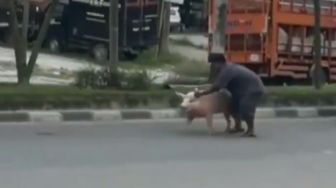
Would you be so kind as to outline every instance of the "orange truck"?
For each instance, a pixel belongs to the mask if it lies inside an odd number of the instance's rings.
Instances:
[[[314,36],[314,9],[313,0],[209,0],[209,38],[208,59],[210,63],[214,64],[217,62],[218,54],[224,54],[227,60],[234,63],[242,64],[251,69],[258,74],[264,79],[271,79],[281,80],[285,79],[296,80],[309,80],[311,74],[314,56],[313,50]],[[336,0],[320,0],[321,6],[321,47],[323,74],[324,78],[329,82],[336,82]]]

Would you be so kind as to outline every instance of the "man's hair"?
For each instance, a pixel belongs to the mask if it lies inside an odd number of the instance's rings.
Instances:
[[[226,58],[224,54],[212,54],[207,58],[209,58],[208,61],[210,62],[217,63],[221,63],[225,64],[227,62]]]

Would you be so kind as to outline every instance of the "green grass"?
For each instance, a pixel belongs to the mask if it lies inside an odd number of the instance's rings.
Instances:
[[[172,106],[176,105],[176,96],[172,95],[172,91],[154,89],[145,91],[126,91],[104,90],[79,89],[74,87],[52,86],[31,86],[21,87],[14,85],[0,85],[0,109],[4,110],[9,109],[40,109],[47,105],[53,108],[74,108],[83,107],[88,108],[94,105],[109,107],[112,102],[124,107],[134,107],[140,105],[145,105],[151,102],[159,103],[163,103],[168,106]]]
[[[153,89],[145,91],[128,91],[106,90],[79,89],[74,87],[54,86],[45,86],[41,85],[21,87],[14,85],[4,85],[0,85],[0,110],[17,109],[42,109],[46,106],[63,109],[70,108],[78,108],[105,107],[109,107],[112,102],[123,108],[131,108],[141,106],[145,107],[149,104],[161,104],[162,107],[175,107],[180,103],[180,99],[176,96],[172,90]],[[330,85],[319,91],[314,90],[312,87],[299,86],[291,87],[271,87],[267,88],[267,95],[263,104],[280,104],[285,105],[293,103],[315,105],[323,101],[322,104],[327,105],[336,104],[336,85]]]
[[[328,85],[324,86],[321,90],[317,90],[312,87],[314,86],[298,86],[278,87],[267,87],[267,94],[272,96],[285,97],[293,97],[298,98],[298,99],[302,97],[306,98],[323,97],[329,97],[333,98],[336,97],[336,84],[331,84],[333,85]]]
[[[174,72],[180,75],[182,75],[192,77],[207,77],[209,76],[210,68],[209,64],[207,63],[196,61],[189,61],[185,62],[175,66],[174,68]]]
[[[203,46],[198,46],[194,44],[186,38],[182,38],[184,39],[170,39],[170,42],[177,45],[192,47],[197,49],[201,49],[202,47]]]
[[[124,62],[119,64],[118,67],[124,69],[135,69],[139,70],[159,68],[169,71],[172,71],[179,75],[191,77],[208,77],[210,68],[208,64],[203,62],[188,59],[176,53],[165,53],[157,58],[155,56],[155,52],[154,48],[149,50],[145,51],[141,54],[140,54],[138,58],[133,61],[135,62]]]
[[[185,61],[185,58],[182,56],[176,53],[164,53],[159,56],[156,59],[156,51],[153,47],[152,49],[146,50],[141,53],[132,63],[127,63],[129,64],[133,64],[148,67],[159,67],[163,65],[176,65],[181,63]],[[122,62],[121,66],[123,64]]]

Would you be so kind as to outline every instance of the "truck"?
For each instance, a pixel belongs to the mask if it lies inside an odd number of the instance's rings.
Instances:
[[[52,0],[29,0],[30,10],[29,16],[28,31],[28,42],[32,42],[34,40],[34,36],[36,36],[38,31],[39,26],[40,28],[39,22],[42,22],[41,17],[43,20],[43,11],[51,1]],[[3,2],[1,3],[0,4],[0,42],[5,44],[10,45],[12,41],[12,31],[10,25],[10,14],[9,3],[7,2]],[[16,12],[19,20],[21,21],[22,20],[23,12],[23,7],[22,0],[17,2],[17,7]],[[21,22],[18,26],[20,29],[22,26]]]
[[[97,61],[102,61],[108,59],[109,37],[109,0],[68,0],[58,5],[57,10],[49,29],[44,46],[53,52],[60,52],[72,49],[87,50]],[[142,50],[157,44],[158,38],[157,34],[158,18],[158,0],[119,0],[119,44],[120,52],[124,54],[128,57],[135,57]]]
[[[216,69],[220,57],[224,56],[226,61],[243,65],[257,73],[263,80],[268,81],[293,82],[308,81],[312,79],[312,73],[314,62],[314,28],[315,24],[313,0],[209,0],[209,31],[208,29],[209,38],[208,59],[212,66],[212,75],[217,74]],[[322,77],[326,82],[336,82],[336,0],[320,0],[321,6],[321,64],[323,70]]]
[[[44,41],[43,42],[43,47],[48,49],[51,53],[60,53],[72,50],[88,52],[98,61],[103,61],[108,58],[109,38],[109,10],[110,0],[59,0],[52,18]],[[138,53],[144,49],[151,47],[157,44],[158,40],[158,18],[159,0],[119,0],[119,53],[127,57],[132,58],[136,57]],[[46,13],[47,9],[52,1],[50,0],[30,0],[31,8],[30,19],[28,31],[28,43],[36,40]],[[6,42],[9,40],[11,32],[9,25],[9,11],[8,7],[0,8],[0,28],[1,40]],[[22,14],[22,6],[18,6],[18,16],[20,21]]]

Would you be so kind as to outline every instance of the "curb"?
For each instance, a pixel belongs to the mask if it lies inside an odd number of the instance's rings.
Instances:
[[[103,121],[126,120],[148,120],[169,119],[184,118],[183,113],[177,109],[160,109],[156,110],[140,109],[134,110],[72,110],[50,111],[6,111],[0,112],[0,122],[65,122],[88,121]],[[336,107],[300,107],[296,108],[291,107],[287,108],[261,108],[257,109],[256,117],[257,119],[278,118],[307,118],[330,117],[336,117]],[[216,118],[220,118],[223,116],[221,114],[217,114],[213,116]]]

